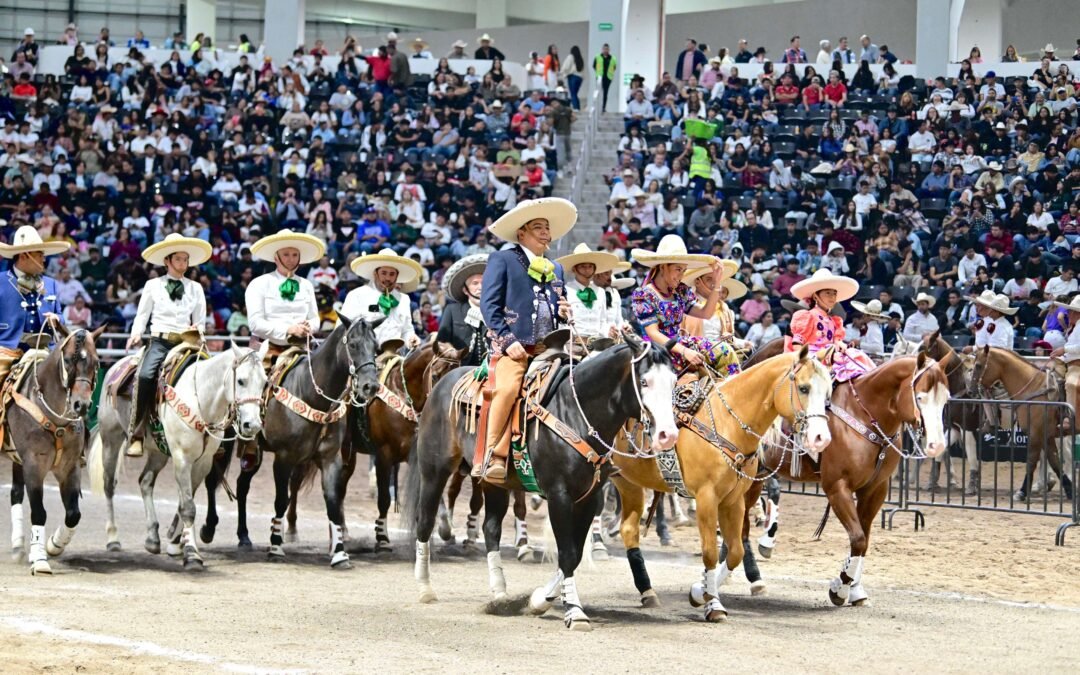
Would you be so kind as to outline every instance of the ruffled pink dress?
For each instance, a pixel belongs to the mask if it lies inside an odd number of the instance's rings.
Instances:
[[[875,365],[866,353],[851,347],[845,347],[843,341],[845,334],[842,319],[828,314],[818,307],[808,310],[800,310],[793,315],[790,327],[791,336],[785,338],[785,351],[794,351],[807,344],[813,354],[834,345],[845,351],[834,351],[831,367],[834,379],[839,382],[844,382],[859,376],[873,369]]]

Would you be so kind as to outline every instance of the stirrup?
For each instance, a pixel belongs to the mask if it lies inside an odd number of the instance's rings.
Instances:
[[[143,439],[132,439],[128,445],[125,452],[125,456],[135,458],[144,456]]]

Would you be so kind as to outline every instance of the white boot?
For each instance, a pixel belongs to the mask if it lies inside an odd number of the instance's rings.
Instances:
[[[31,537],[28,557],[32,575],[51,575],[52,571],[49,565],[45,548],[45,527],[33,525],[31,528]]]
[[[143,442],[140,438],[130,441],[125,452],[126,456],[135,458],[142,457],[144,453]]]
[[[46,543],[46,550],[49,556],[55,557],[61,555],[65,549],[70,543],[74,534],[74,529],[68,528],[65,524],[61,524]]]
[[[15,504],[11,506],[11,520],[12,524],[11,537],[12,557],[17,560],[21,558],[25,551],[25,532],[24,509],[23,504]]]

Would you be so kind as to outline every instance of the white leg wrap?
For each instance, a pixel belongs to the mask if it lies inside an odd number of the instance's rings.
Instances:
[[[469,544],[475,543],[479,539],[478,516],[474,514],[470,514],[467,519],[467,524],[466,543]]]
[[[20,550],[24,548],[25,544],[25,531],[24,508],[22,503],[11,505],[11,544],[13,550]]]
[[[70,543],[74,534],[74,529],[68,528],[65,524],[61,524],[46,543],[46,550],[49,556],[59,556]]]
[[[331,565],[335,567],[349,563],[349,556],[345,549],[344,542],[344,536],[342,527],[331,522],[329,526]]]
[[[414,576],[417,582],[423,585],[430,583],[430,543],[417,541],[416,544],[416,559],[414,567]]]
[[[848,599],[851,604],[861,603],[868,600],[868,596],[862,583],[859,581],[851,585],[850,591]]]
[[[386,519],[380,518],[376,520],[375,528],[376,544],[376,550],[390,550],[390,544]]]
[[[545,586],[536,588],[530,596],[529,605],[530,611],[535,614],[540,615],[544,613],[551,608],[552,602],[557,596],[564,577],[561,570],[557,569],[554,575]]]
[[[198,550],[196,538],[193,527],[185,527],[182,532],[181,541],[185,566],[191,563],[202,565],[203,560]]]
[[[587,616],[584,612],[582,606],[576,587],[576,580],[572,577],[562,580],[562,601],[565,609],[564,618],[564,623],[568,628],[582,630],[587,630],[591,629],[591,625]]]
[[[716,584],[717,588],[723,585],[730,576],[733,570],[728,568],[726,561],[721,560],[716,571]]]
[[[499,551],[487,552],[487,560],[489,575],[489,587],[495,599],[500,599],[506,596],[506,583]]]
[[[726,563],[722,562],[718,569],[710,570],[704,570],[703,575],[703,580],[705,587],[705,592],[708,596],[717,597],[720,578],[720,569],[726,569]]]
[[[268,551],[271,557],[284,557],[285,555],[282,545],[274,543],[274,536],[279,537],[282,542],[284,541],[283,532],[283,524],[281,519],[277,518],[272,518],[271,523],[271,543]]]
[[[851,584],[859,583],[861,580],[863,567],[865,559],[863,556],[848,557],[850,558],[846,562],[841,572],[845,574],[852,580]]]
[[[864,557],[860,556],[850,557],[846,559],[841,571],[841,576],[835,577],[830,583],[830,591],[838,597],[841,605],[848,600],[850,593],[851,586],[856,583],[860,583]],[[843,576],[847,577],[848,581],[843,580]]]
[[[562,601],[565,606],[574,606],[581,607],[581,602],[576,587],[576,580],[573,576],[562,580]]]
[[[528,544],[528,537],[526,521],[515,518],[515,525],[516,537],[515,541],[517,545]]]
[[[48,562],[45,547],[45,526],[32,526],[28,559],[30,563],[32,575],[43,574],[52,574],[51,569]]]
[[[601,518],[598,516],[593,519],[591,527],[591,532],[594,536],[594,538],[601,535],[602,527]]]

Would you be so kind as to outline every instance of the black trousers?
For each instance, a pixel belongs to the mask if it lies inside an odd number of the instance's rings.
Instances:
[[[143,438],[148,410],[153,403],[156,395],[156,385],[160,369],[165,358],[175,345],[165,340],[158,338],[151,338],[147,345],[140,363],[133,399],[133,407],[131,419],[131,438]]]
[[[608,103],[609,94],[609,90],[612,83],[612,79],[606,77],[602,77],[601,85],[602,87],[602,112],[606,112],[606,108]]]

